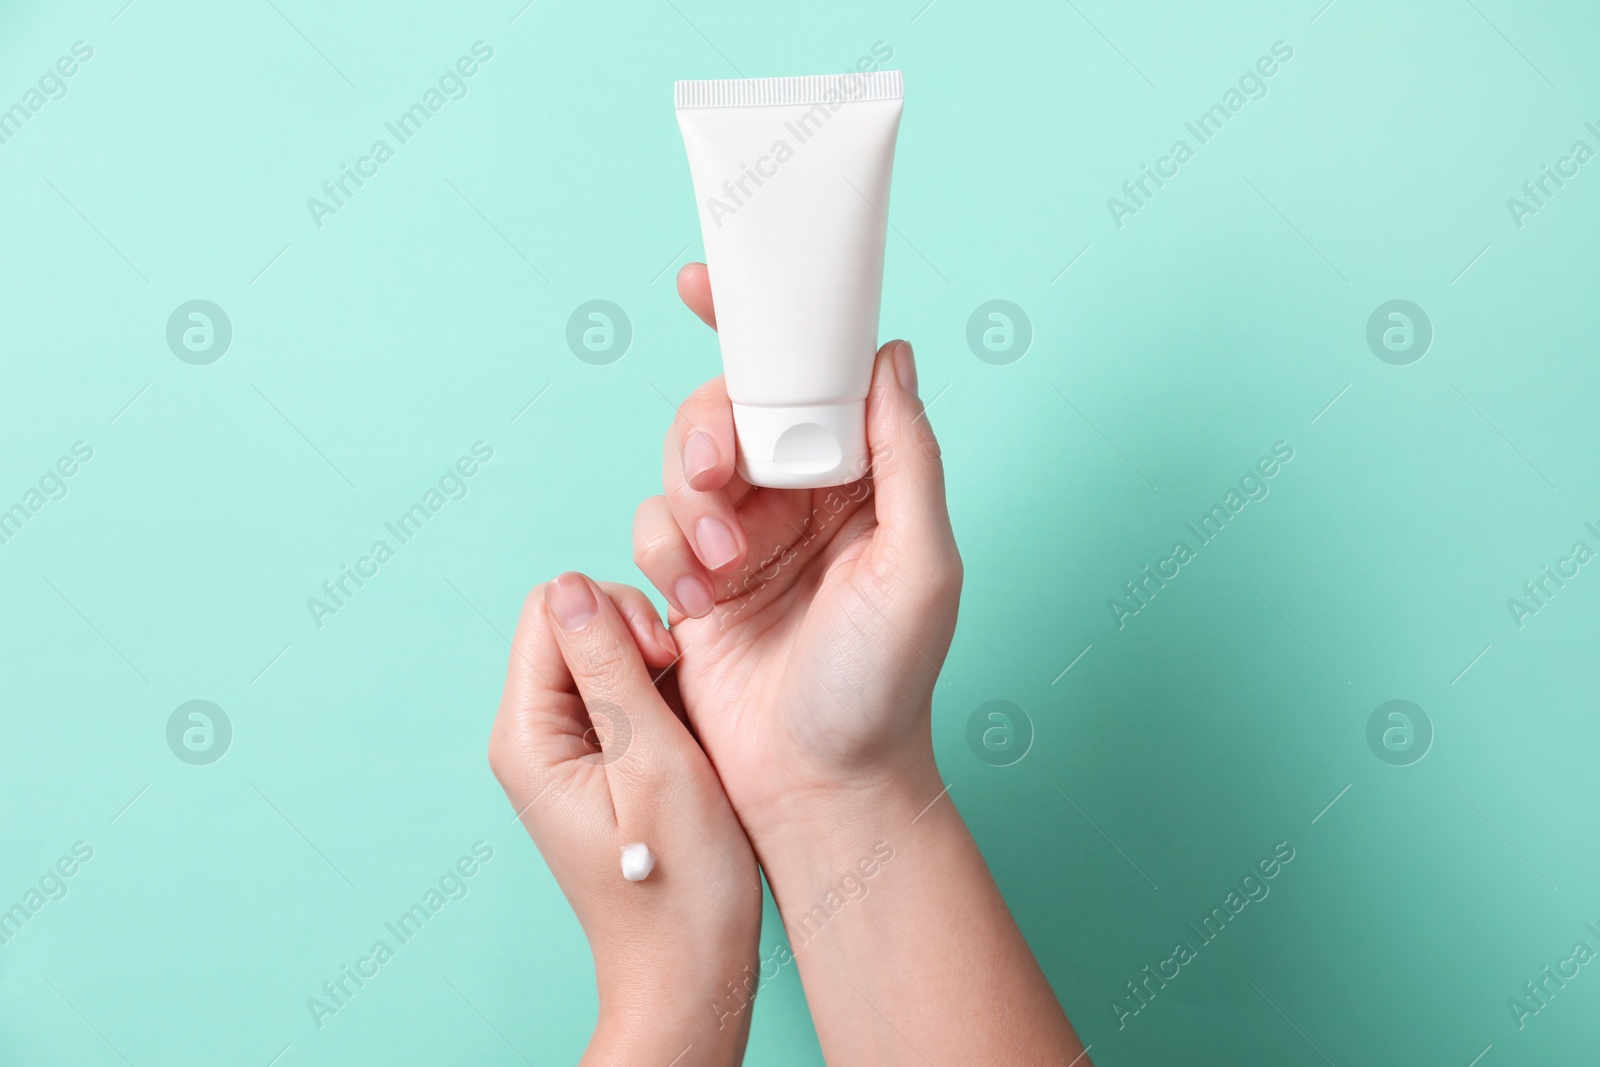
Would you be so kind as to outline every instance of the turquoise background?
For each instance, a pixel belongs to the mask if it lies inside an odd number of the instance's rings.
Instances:
[[[1600,1040],[1600,967],[1587,966],[1520,1029],[1506,1003],[1600,924],[1596,765],[1600,569],[1588,565],[1519,629],[1506,602],[1600,523],[1596,266],[1600,162],[1591,162],[1519,229],[1506,201],[1600,122],[1594,6],[1485,0],[981,5],[966,1],[738,5],[686,0],[346,4],[100,1],[0,6],[0,108],[11,106],[80,39],[94,55],[0,150],[1,509],[19,501],[77,440],[94,455],[0,551],[4,764],[0,777],[0,908],[20,900],[78,840],[94,855],[0,952],[0,1060],[7,1064],[573,1063],[596,1010],[588,950],[569,909],[486,768],[485,747],[515,615],[528,587],[566,568],[637,582],[628,539],[634,506],[655,489],[670,406],[718,368],[714,338],[677,303],[671,276],[701,245],[671,97],[673,79],[844,71],[882,41],[908,86],[891,213],[882,334],[915,339],[968,573],[959,632],[934,702],[940,763],[1024,931],[1097,1064],[1581,1064]],[[305,1003],[480,840],[494,859],[321,1030]],[[1295,459],[1121,630],[1107,603],[1280,440]],[[480,39],[494,58],[320,230],[305,204]],[[479,440],[494,458],[320,630],[305,604]],[[1267,87],[1119,229],[1106,205],[1278,40],[1294,49]],[[1122,1028],[1113,1001],[1282,840],[1296,859]],[[762,992],[749,1062],[821,1062],[792,967]],[[1007,366],[981,361],[966,344],[967,317],[990,298],[1014,301],[1032,321],[1032,348]],[[225,759],[192,767],[167,748],[168,716],[194,698],[223,707],[234,731]],[[1420,304],[1435,332],[1424,359],[1396,367],[1367,347],[1367,317],[1393,298]],[[1392,698],[1416,702],[1435,733],[1425,759],[1393,767],[1367,746],[1367,719]],[[567,317],[592,298],[622,306],[634,333],[623,359],[596,367],[567,348]],[[1023,708],[1035,736],[1020,763],[987,765],[965,743],[973,710],[1002,698]],[[167,347],[167,318],[193,298],[221,305],[234,333],[223,359],[196,367]],[[769,905],[763,952],[782,936]]]

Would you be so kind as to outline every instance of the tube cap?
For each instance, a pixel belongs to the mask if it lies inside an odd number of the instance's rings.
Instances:
[[[776,488],[819,488],[847,484],[863,477],[867,472],[869,452],[866,434],[866,401],[839,404],[779,407],[732,404],[738,447],[737,472],[752,485]]]

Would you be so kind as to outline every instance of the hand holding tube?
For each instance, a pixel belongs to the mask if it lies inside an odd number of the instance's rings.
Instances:
[[[911,346],[896,340],[879,348],[866,407],[871,476],[859,483],[823,490],[755,488],[735,472],[731,407],[719,379],[692,394],[667,437],[663,495],[644,502],[635,520],[635,559],[672,604],[680,686],[688,713],[761,860],[786,926],[825,1056],[830,1064],[923,1063],[931,1051],[951,1063],[1088,1065],[1085,1056],[940,779],[930,742],[931,695],[954,631],[962,572],[946,505],[940,452],[919,399]],[[697,263],[678,276],[683,299],[708,325],[717,325],[707,275]]]
[[[871,478],[835,488],[786,490],[752,487],[734,471],[735,442],[730,404],[718,378],[686,400],[665,444],[664,495],[645,501],[635,518],[635,562],[670,601],[682,655],[676,672],[690,718],[752,836],[801,814],[810,800],[871,782],[914,782],[938,792],[929,728],[931,691],[953,634],[962,572],[945,502],[939,450],[916,393],[916,372],[910,345],[896,340],[878,350],[867,407]],[[696,263],[679,274],[683,298],[707,323],[715,322],[706,270]]]

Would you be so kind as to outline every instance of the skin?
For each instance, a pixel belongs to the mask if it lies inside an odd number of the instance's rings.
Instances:
[[[527,597],[513,641],[506,685],[490,740],[489,763],[569,901],[592,947],[599,998],[599,1019],[583,1064],[732,1065],[742,1060],[751,1015],[731,987],[756,971],[761,911],[760,877],[752,850],[705,755],[652,677],[676,659],[678,649],[643,592],[569,573],[537,588]],[[658,861],[646,880],[629,883],[621,874],[621,849],[636,842],[648,843]]]
[[[687,398],[665,440],[662,495],[643,502],[634,520],[635,561],[668,600],[679,657],[673,670],[688,718],[758,856],[784,919],[825,1056],[829,1064],[964,1063],[1088,1064],[1087,1058],[1007,909],[937,770],[931,742],[931,696],[955,628],[963,570],[949,519],[939,448],[921,406],[911,345],[893,340],[878,350],[867,411],[871,466],[867,480],[831,490],[753,488],[735,473],[732,410],[721,378],[706,383]],[[715,314],[705,265],[691,263],[677,277],[687,307],[714,329]]]

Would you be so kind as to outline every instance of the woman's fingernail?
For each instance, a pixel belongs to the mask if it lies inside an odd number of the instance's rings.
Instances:
[[[917,373],[911,343],[901,340],[896,346],[894,354],[894,362],[897,379],[902,388],[914,397],[918,396],[918,386]]]
[[[711,516],[705,516],[696,524],[695,533],[697,552],[702,562],[711,570],[715,570],[732,561],[738,554],[738,544],[731,529],[721,520]]]
[[[714,605],[712,591],[704,581],[693,575],[684,575],[674,585],[674,592],[681,609],[690,617],[699,618],[709,613]]]
[[[595,616],[598,610],[598,604],[588,582],[580,575],[570,572],[560,576],[550,583],[546,593],[546,601],[559,626],[566,630],[573,630],[582,626]]]
[[[675,642],[669,630],[657,619],[654,623],[656,641],[669,656],[677,657],[679,652]]]
[[[685,478],[692,483],[697,477],[716,466],[720,460],[720,453],[710,435],[702,431],[696,430],[688,435],[683,444],[682,457]]]

